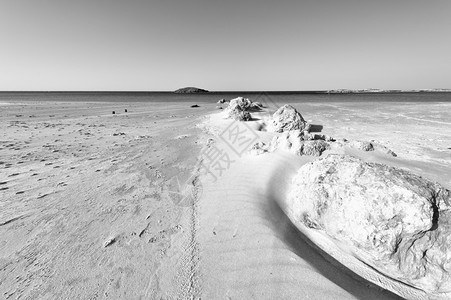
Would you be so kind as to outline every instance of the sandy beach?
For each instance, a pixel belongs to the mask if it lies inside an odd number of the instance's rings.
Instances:
[[[292,178],[299,168],[317,158],[277,152],[254,156],[249,150],[253,143],[260,141],[269,143],[276,133],[261,130],[262,124],[277,108],[278,102],[270,102],[247,123],[224,118],[215,101],[190,108],[195,102],[152,103],[140,102],[62,102],[4,101],[0,108],[0,298],[15,299],[276,299],[399,299],[398,295],[354,270],[316,244],[291,221],[283,205]],[[393,151],[396,157],[377,151],[343,150],[346,154],[408,170],[451,189],[451,102],[418,103],[402,102],[372,103],[338,102],[322,103],[290,103],[322,133],[338,139],[373,141]],[[214,149],[224,159],[222,168],[218,169],[209,164]],[[243,140],[231,142],[233,129],[242,133]],[[419,293],[418,300],[428,296]]]

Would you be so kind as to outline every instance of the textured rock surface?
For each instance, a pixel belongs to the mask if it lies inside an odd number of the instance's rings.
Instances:
[[[260,155],[266,153],[264,152],[268,152],[268,145],[267,145],[263,142],[259,141],[261,142],[257,142],[251,147],[250,152],[250,154],[255,155]]]
[[[353,141],[349,144],[353,147],[363,151],[374,151],[374,147],[372,143],[371,142],[363,141]]]
[[[226,109],[227,118],[228,118],[240,121],[248,121],[252,119],[251,115],[247,110],[250,106],[251,105],[251,101],[249,99],[241,97],[237,97],[239,98],[232,99]]]
[[[293,184],[288,197],[288,201],[298,219],[308,227],[324,231],[329,236],[350,246],[361,260],[387,275],[428,292],[434,293],[451,291],[451,213],[450,204],[451,192],[438,185],[407,171],[380,164],[366,163],[356,158],[340,155],[331,155],[303,166],[293,180]]]
[[[251,114],[247,111],[243,110],[238,106],[236,106],[232,108],[229,106],[226,111],[227,117],[228,118],[240,121],[248,121],[252,119]]]
[[[304,142],[302,147],[299,151],[298,155],[299,155],[320,156],[324,151],[330,149],[330,145],[326,142],[322,140],[316,140],[312,141],[308,141]]]
[[[274,137],[271,142],[269,147],[269,151],[282,150],[288,151],[297,155],[302,155],[319,156],[326,150],[330,148],[330,144],[323,140],[324,137],[320,135],[304,134],[304,132],[299,130],[293,130],[291,131],[286,131],[279,135]]]
[[[248,98],[238,97],[237,98],[231,99],[229,103],[229,107],[233,108],[237,106],[239,106],[242,110],[246,110],[250,107],[252,103]]]
[[[367,141],[351,141],[349,142],[349,146],[364,151],[373,151],[378,150],[384,153],[392,156],[397,157],[397,154],[385,146],[378,143],[373,140],[369,142]],[[342,143],[342,145],[346,145],[346,141],[345,143]]]
[[[296,109],[290,105],[286,104],[278,109],[273,115],[272,124],[272,131],[277,132],[282,132],[292,130],[303,130],[307,127],[307,123]]]

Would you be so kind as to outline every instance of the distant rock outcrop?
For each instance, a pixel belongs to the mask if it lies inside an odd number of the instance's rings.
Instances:
[[[295,218],[309,228],[322,231],[334,240],[348,246],[359,259],[383,274],[429,293],[451,292],[451,192],[440,186],[405,170],[374,163],[367,163],[354,157],[342,155],[330,155],[325,158],[319,159],[301,167],[295,176],[288,197],[288,205],[293,209]]]
[[[276,132],[281,132],[293,130],[303,130],[307,128],[308,124],[301,115],[295,108],[290,105],[286,104],[278,109],[273,115],[272,125],[271,127],[271,131]]]
[[[192,87],[184,87],[186,88],[181,88],[175,91],[175,93],[208,93],[208,91],[203,89]]]

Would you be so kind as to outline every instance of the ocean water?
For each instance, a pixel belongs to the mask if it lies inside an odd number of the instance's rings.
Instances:
[[[80,102],[185,102],[208,103],[214,103],[223,98],[228,100],[240,96],[246,97],[254,101],[259,101],[269,105],[273,104],[279,106],[278,104],[291,103],[314,102],[318,103],[339,102],[365,102],[370,103],[393,102],[451,102],[451,93],[395,93],[351,94],[328,94],[297,92],[215,92],[203,94],[177,94],[170,92],[0,92],[0,102],[17,101],[57,101]]]

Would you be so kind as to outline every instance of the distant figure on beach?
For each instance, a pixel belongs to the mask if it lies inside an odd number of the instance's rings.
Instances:
[[[128,112],[126,108],[125,111],[126,112]]]
[[[115,114],[115,111],[112,111],[112,114]]]

